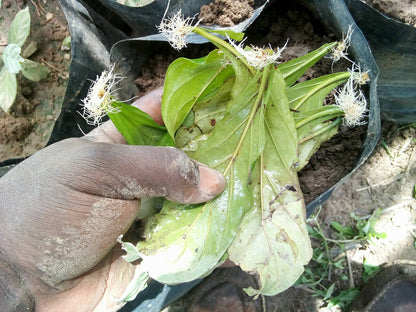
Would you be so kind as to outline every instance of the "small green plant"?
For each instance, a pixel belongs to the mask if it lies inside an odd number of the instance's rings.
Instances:
[[[331,222],[331,227],[338,238],[334,239],[326,237],[316,216],[312,216],[308,221],[308,229],[310,236],[314,242],[313,256],[312,260],[305,270],[303,274],[296,283],[296,287],[302,288],[312,292],[313,296],[322,299],[326,304],[326,308],[346,308],[354,299],[359,292],[359,288],[353,287],[342,290],[335,295],[335,289],[336,283],[332,278],[334,270],[347,271],[351,270],[345,251],[355,246],[362,246],[374,241],[375,238],[385,238],[387,234],[374,231],[374,227],[380,216],[381,210],[377,208],[369,218],[359,218],[352,213],[351,217],[356,223],[350,226],[344,226],[337,222]],[[363,282],[365,282],[379,270],[380,267],[370,264],[366,258],[363,264]],[[344,280],[349,280],[352,274],[337,275],[337,279]]]
[[[32,81],[39,81],[45,78],[49,75],[49,70],[45,65],[32,61],[21,56],[21,49],[30,33],[30,16],[29,9],[27,8],[18,12],[11,24],[9,29],[7,46],[6,46],[1,55],[0,66],[0,107],[8,114],[15,100],[17,92],[17,74],[20,72],[28,79]]]
[[[376,274],[380,269],[380,266],[370,263],[368,259],[366,258],[364,258],[363,265],[363,282],[366,283],[368,282],[370,278]]]

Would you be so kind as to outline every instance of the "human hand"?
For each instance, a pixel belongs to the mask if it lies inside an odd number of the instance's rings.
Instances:
[[[135,266],[121,259],[122,250],[116,242],[118,237],[128,231],[135,219],[140,207],[140,197],[162,197],[182,203],[198,203],[212,199],[223,190],[226,181],[219,173],[190,159],[182,152],[175,148],[125,145],[125,141],[110,121],[102,125],[99,130],[82,138],[68,139],[54,144],[38,152],[14,168],[0,180],[1,197],[0,204],[0,268],[2,260],[8,262],[25,282],[30,294],[20,294],[22,301],[32,297],[36,303],[36,311],[116,311],[120,306],[113,300],[120,297],[134,274]],[[135,104],[154,118],[155,122],[162,123],[160,109],[161,89],[140,99]],[[0,298],[2,293],[0,281]]]

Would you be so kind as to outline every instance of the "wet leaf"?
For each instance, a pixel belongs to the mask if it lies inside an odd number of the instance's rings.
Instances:
[[[295,121],[298,134],[299,144],[299,162],[297,165],[298,172],[306,165],[310,158],[324,142],[328,140],[338,132],[338,127],[340,123],[340,119],[333,119],[343,115],[343,112],[335,106],[331,105],[324,106],[324,101],[326,97],[334,88],[347,81],[350,75],[348,72],[344,72],[327,75],[296,84],[288,89],[287,94],[289,99],[289,103]]]
[[[289,104],[291,109],[297,111],[306,111],[316,109],[322,107],[325,98],[328,93],[342,83],[347,81],[350,76],[349,72],[340,72],[342,73],[337,73],[323,76],[303,82],[297,84],[289,88],[288,91]]]
[[[305,165],[313,152],[336,132],[342,112],[335,106],[324,106],[323,101],[328,92],[348,78],[348,73],[334,74],[293,85],[306,70],[329,51],[336,44],[328,44],[302,57],[279,65],[277,69],[272,65],[257,71],[249,66],[233,47],[227,50],[227,44],[216,37],[199,30],[198,32],[214,42],[220,50],[215,50],[206,57],[194,60],[180,59],[172,63],[167,73],[162,104],[162,115],[169,133],[175,140],[175,144],[187,153],[190,157],[223,173],[227,182],[224,192],[207,203],[194,205],[182,205],[165,200],[162,210],[146,219],[144,237],[131,252],[133,258],[141,256],[143,269],[149,272],[150,277],[163,283],[174,284],[190,281],[207,275],[228,257],[246,271],[258,277],[260,289],[246,289],[251,294],[274,295],[293,285],[302,273],[312,253],[305,217],[305,206],[297,175],[298,170]]]

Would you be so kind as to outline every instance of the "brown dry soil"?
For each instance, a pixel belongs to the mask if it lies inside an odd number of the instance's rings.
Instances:
[[[214,24],[225,27],[229,26],[233,26],[238,23],[247,19],[252,16],[254,0],[243,0],[239,1],[229,0],[216,0],[208,5],[203,5],[201,8],[200,13],[198,17],[204,25],[210,25]]]
[[[414,0],[364,0],[367,4],[371,6],[377,10],[392,18],[400,21],[412,26],[416,27],[416,5]]]
[[[29,156],[46,145],[55,121],[59,114],[65,93],[68,76],[68,69],[71,57],[69,51],[61,50],[62,42],[69,34],[65,18],[57,0],[32,2],[19,0],[15,1],[7,0],[2,2],[0,22],[0,49],[4,49],[7,39],[9,26],[17,12],[27,4],[31,13],[31,32],[22,51],[30,44],[35,43],[38,48],[28,59],[45,64],[50,70],[50,76],[41,82],[32,82],[26,79],[19,73],[18,77],[18,93],[10,115],[6,114],[0,110],[0,161]]]

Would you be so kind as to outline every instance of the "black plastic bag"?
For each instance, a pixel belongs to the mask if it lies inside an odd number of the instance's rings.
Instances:
[[[371,48],[380,72],[378,83],[378,94],[380,101],[382,119],[389,120],[400,123],[409,123],[416,122],[416,28],[387,17],[361,1],[357,0],[348,0],[347,4],[350,11],[357,24],[363,32]]]

